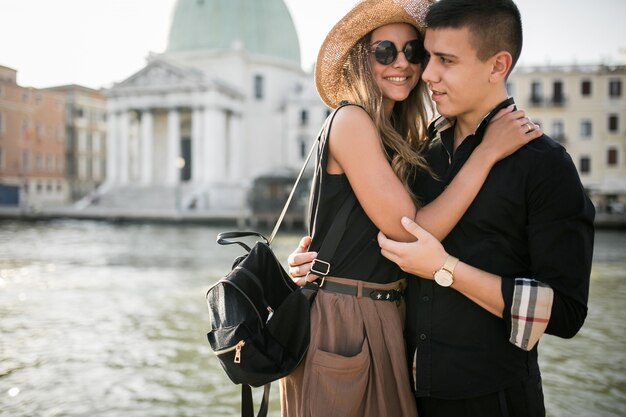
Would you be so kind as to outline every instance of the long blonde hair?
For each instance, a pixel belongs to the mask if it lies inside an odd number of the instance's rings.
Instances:
[[[428,119],[426,106],[431,106],[424,82],[420,79],[417,85],[410,93],[407,99],[401,102],[396,102],[390,119],[385,117],[383,105],[383,95],[375,81],[368,56],[370,48],[371,32],[352,47],[342,71],[342,75],[346,83],[349,97],[345,98],[348,102],[362,106],[372,119],[378,131],[381,145],[394,171],[415,203],[420,206],[419,200],[411,188],[411,181],[419,170],[431,171],[423,155],[427,135]]]

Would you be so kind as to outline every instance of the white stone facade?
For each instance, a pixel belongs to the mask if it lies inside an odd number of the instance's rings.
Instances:
[[[297,96],[307,82],[306,74],[295,64],[279,58],[255,56],[241,49],[229,51],[172,53],[151,56],[146,67],[108,91],[108,121],[107,190],[128,186],[151,186],[179,187],[181,191],[177,203],[184,208],[190,207],[207,210],[241,209],[246,207],[246,194],[254,177],[282,168],[297,169],[303,161],[299,144],[290,137],[288,104],[290,97]],[[313,142],[313,134],[300,134],[299,138],[306,138],[306,148]],[[321,123],[321,116],[305,127],[316,129]]]

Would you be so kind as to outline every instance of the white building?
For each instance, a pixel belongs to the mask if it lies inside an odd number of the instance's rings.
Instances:
[[[282,0],[178,0],[175,7],[166,52],[149,56],[146,67],[108,90],[107,131],[107,179],[101,204],[130,206],[135,203],[137,209],[168,210],[175,208],[231,213],[246,208],[246,194],[254,178],[278,170],[299,168],[314,137],[327,112],[315,93],[312,104],[296,98],[312,88],[312,82],[301,68],[298,36],[287,8]]]

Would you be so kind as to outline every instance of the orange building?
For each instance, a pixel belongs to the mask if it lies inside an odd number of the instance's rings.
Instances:
[[[68,200],[68,188],[65,176],[65,100],[63,94],[17,85],[17,71],[0,65],[0,184],[6,187],[19,186],[19,204],[24,207],[39,207],[45,205],[61,204]]]

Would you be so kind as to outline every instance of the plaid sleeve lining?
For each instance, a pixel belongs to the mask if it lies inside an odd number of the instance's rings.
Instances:
[[[513,297],[511,308],[511,329],[510,342],[522,349],[526,351],[532,350],[535,345],[546,330],[551,314],[554,293],[552,289],[547,285],[538,281],[526,278],[516,278],[515,281]]]

